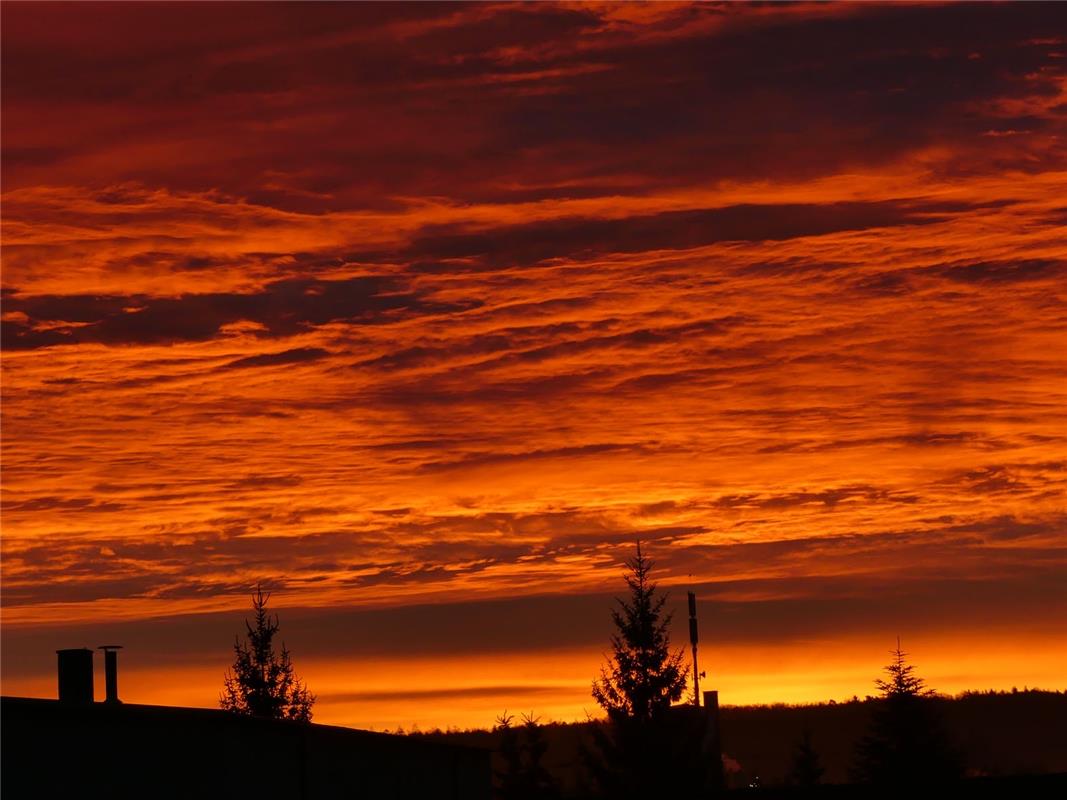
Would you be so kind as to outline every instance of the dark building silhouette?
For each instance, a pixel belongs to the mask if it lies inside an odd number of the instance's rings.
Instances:
[[[688,765],[692,772],[689,778],[683,782],[685,788],[695,791],[702,797],[719,792],[724,788],[718,691],[703,691],[703,705],[688,704],[671,706],[669,716],[672,726],[681,734],[682,739],[690,742],[692,763]]]
[[[0,791],[4,798],[95,797],[124,798],[241,798],[300,800],[347,797],[488,800],[491,792],[490,751],[428,740],[325,725],[250,717],[219,710],[118,703],[117,666],[114,648],[104,651],[108,669],[106,701],[93,703],[92,650],[59,650],[60,700],[0,697],[3,734],[0,743]]]
[[[92,703],[94,699],[93,651],[86,648],[57,650],[58,672],[58,696],[61,701],[69,703]]]

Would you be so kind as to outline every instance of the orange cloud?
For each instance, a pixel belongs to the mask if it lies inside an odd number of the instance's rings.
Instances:
[[[140,699],[209,704],[250,584],[266,581],[305,636],[308,679],[333,705],[323,720],[382,725],[449,721],[408,712],[391,679],[403,662],[457,723],[479,721],[511,693],[563,717],[581,712],[604,629],[576,621],[576,606],[603,611],[633,540],[648,541],[666,586],[699,583],[711,617],[735,615],[760,635],[724,640],[717,674],[738,702],[862,694],[888,637],[915,631],[945,689],[1051,680],[1064,573],[1066,382],[1062,285],[1067,269],[1062,37],[1049,33],[1059,20],[1043,6],[758,6],[321,6],[293,21],[279,4],[252,21],[224,7],[4,7],[3,519],[5,684],[38,692],[51,682],[49,652],[103,623],[133,644],[162,619],[192,654],[130,665]],[[406,652],[383,625],[368,630],[393,650],[330,652],[344,626],[331,612],[403,612],[416,640],[443,624],[430,612],[456,603],[462,651]],[[548,597],[542,638],[482,655],[508,603]],[[1007,643],[994,658],[962,664],[994,616]],[[820,675],[800,663],[806,640],[834,654]],[[893,615],[894,604],[910,595],[938,613]],[[226,618],[227,633],[207,643],[193,629]],[[152,688],[178,670],[194,694]],[[544,652],[555,678],[535,681]]]

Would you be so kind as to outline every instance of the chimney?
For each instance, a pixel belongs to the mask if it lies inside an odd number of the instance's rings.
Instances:
[[[703,744],[705,753],[708,757],[711,770],[709,777],[709,788],[720,792],[725,786],[725,778],[722,766],[722,746],[720,724],[718,691],[704,691],[703,696],[704,709],[706,716],[706,730]]]
[[[58,664],[58,689],[60,701],[72,703],[92,703],[94,699],[93,651],[87,648],[57,650]]]
[[[114,704],[121,703],[118,697],[117,680],[118,682],[117,669],[117,650],[123,647],[119,645],[105,645],[97,648],[104,651],[105,665],[105,681],[106,693],[105,702]]]
[[[719,708],[718,691],[703,691],[704,706],[710,722],[713,724],[717,732],[719,717]]]

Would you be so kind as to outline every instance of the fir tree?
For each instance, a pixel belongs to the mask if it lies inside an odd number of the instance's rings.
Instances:
[[[519,729],[512,725],[513,717],[505,712],[497,721],[496,730],[500,736],[498,751],[504,761],[504,770],[496,772],[498,784],[497,795],[502,800],[552,800],[560,795],[558,784],[542,763],[548,747],[534,714],[523,715],[523,724]]]
[[[645,557],[638,542],[636,556],[626,562],[630,572],[625,578],[630,594],[629,601],[617,599],[618,608],[612,610],[612,619],[618,631],[611,639],[613,653],[609,666],[602,668],[599,680],[594,681],[592,693],[595,700],[608,714],[612,721],[623,719],[647,722],[660,715],[682,697],[687,681],[683,650],[671,651],[669,637],[671,614],[662,612],[668,596],[657,594],[657,585],[649,579],[653,563]]]
[[[220,708],[240,714],[261,717],[310,722],[315,698],[295,675],[289,651],[282,642],[280,654],[274,650],[273,639],[279,629],[278,617],[269,614],[266,608],[270,595],[258,587],[252,598],[255,620],[254,626],[246,620],[247,643],[243,643],[235,636],[235,659],[231,671],[226,672],[223,692],[220,697]]]
[[[692,721],[668,713],[673,702],[680,700],[688,683],[683,650],[672,651],[669,636],[670,614],[663,611],[668,597],[660,594],[650,576],[653,564],[637,545],[636,556],[626,562],[629,599],[618,599],[611,616],[617,631],[611,638],[612,654],[592,688],[592,696],[607,713],[607,725],[593,727],[593,740],[599,755],[586,751],[586,763],[605,795],[619,798],[664,796],[672,791],[690,790],[704,786],[706,765],[701,762],[698,737],[692,735]]]
[[[914,667],[906,662],[906,654],[901,649],[900,642],[898,637],[896,650],[890,652],[894,659],[884,669],[890,679],[876,679],[875,684],[884,697],[929,697],[935,694],[931,689],[927,688],[924,680],[915,674]]]
[[[888,677],[875,682],[882,695],[876,702],[869,732],[858,744],[852,778],[862,782],[893,786],[915,786],[952,780],[960,776],[961,770],[958,756],[951,748],[937,712],[935,694],[915,672],[913,666],[907,662],[898,640],[891,663],[884,669]]]
[[[812,787],[819,784],[825,771],[818,754],[813,746],[810,729],[805,727],[800,741],[795,747],[789,773],[787,777],[787,783],[799,787]]]
[[[523,769],[521,744],[519,740],[518,732],[513,724],[513,717],[505,711],[496,721],[495,730],[498,734],[497,752],[503,761],[503,769],[495,772],[498,786],[496,794],[501,798],[517,797],[521,785]]]

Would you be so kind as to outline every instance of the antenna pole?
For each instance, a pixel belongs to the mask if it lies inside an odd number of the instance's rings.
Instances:
[[[697,653],[698,639],[698,631],[696,613],[696,596],[691,590],[688,595],[689,622],[690,638],[692,649],[693,675],[694,685],[693,705],[700,707],[699,677],[700,675],[698,667]]]

